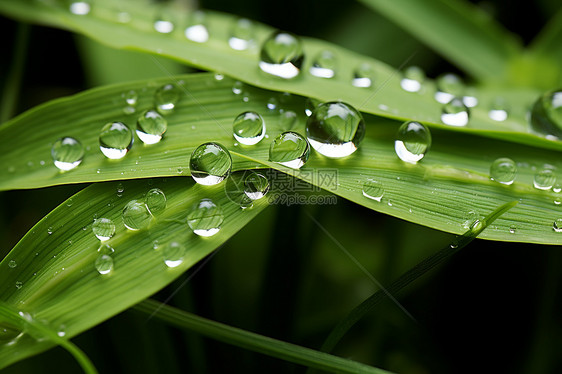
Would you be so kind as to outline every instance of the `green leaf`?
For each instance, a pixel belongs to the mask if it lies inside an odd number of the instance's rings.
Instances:
[[[366,137],[356,153],[343,160],[327,159],[314,152],[302,171],[293,171],[269,161],[269,144],[278,134],[289,129],[285,117],[278,112],[266,109],[266,104],[272,97],[284,111],[293,110],[297,115],[297,121],[290,129],[305,134],[304,98],[292,97],[245,86],[245,94],[236,95],[231,92],[233,81],[227,78],[217,81],[209,73],[105,87],[88,91],[70,98],[58,100],[27,112],[0,128],[0,146],[4,151],[0,158],[0,166],[4,176],[0,181],[0,189],[29,188],[68,183],[78,183],[121,179],[189,175],[189,159],[194,147],[209,141],[216,141],[227,147],[233,157],[233,171],[267,167],[280,170],[368,208],[430,227],[457,234],[464,232],[465,217],[471,210],[480,213],[488,211],[498,204],[519,199],[522,203],[484,231],[481,237],[488,239],[556,244],[561,242],[562,236],[553,230],[553,223],[559,216],[559,193],[533,188],[533,175],[545,165],[551,165],[562,171],[559,152],[481,137],[489,133],[484,130],[471,130],[472,135],[433,129],[433,147],[418,165],[405,164],[397,157],[394,148],[395,134],[400,123],[375,116],[366,115]],[[100,151],[97,138],[101,127],[108,121],[122,120],[134,128],[136,115],[124,115],[121,92],[134,88],[139,94],[137,112],[153,107],[153,93],[158,86],[176,79],[183,82],[184,91],[174,113],[166,115],[169,125],[165,138],[155,145],[145,146],[137,140],[129,153],[122,160],[107,160]],[[268,138],[251,147],[237,145],[232,135],[232,123],[237,115],[247,109],[261,113],[267,125]],[[50,143],[63,136],[76,136],[87,149],[84,160],[76,169],[62,174],[50,161]],[[515,183],[507,187],[489,179],[491,162],[500,157],[509,157],[519,164]],[[382,182],[385,192],[382,203],[366,198],[362,192],[363,184],[369,179]],[[536,145],[547,146],[560,144],[526,134],[505,131],[503,137],[514,141],[536,139]],[[248,98],[247,103],[240,96]]]
[[[478,79],[490,81],[503,81],[507,79],[506,70],[510,58],[522,51],[517,39],[498,24],[479,8],[467,2],[460,0],[397,0],[393,1],[379,0],[360,0],[366,5],[383,14],[394,21],[451,61]]]
[[[146,300],[136,306],[135,309],[155,317],[163,321],[189,331],[194,331],[217,340],[292,362],[334,373],[365,373],[380,374],[389,373],[388,371],[372,367],[353,361],[274,339],[209,320],[152,300]]]
[[[38,321],[45,321],[55,332],[63,325],[67,337],[72,337],[141,301],[165,286],[226,241],[267,206],[266,202],[256,201],[253,208],[244,210],[227,198],[222,186],[204,188],[186,177],[178,178],[99,183],[86,188],[63,203],[33,227],[0,264],[0,300],[12,308],[29,314]],[[143,200],[148,189],[160,188],[167,196],[167,208],[153,218],[148,228],[131,232],[123,226],[122,211],[130,200]],[[222,207],[224,221],[221,230],[214,236],[206,238],[197,236],[189,229],[186,220],[189,209],[202,198],[210,198]],[[51,340],[37,340],[29,334],[24,334],[9,344],[4,344],[0,350],[0,368],[52,347],[55,342]],[[114,270],[106,275],[100,275],[93,265],[99,255],[100,242],[92,232],[94,218],[110,218],[116,225],[115,235],[105,243],[113,248]],[[171,242],[181,243],[186,249],[183,262],[177,267],[169,268],[164,264],[163,253]],[[4,318],[0,322],[13,324]],[[120,197],[116,189],[123,190]]]

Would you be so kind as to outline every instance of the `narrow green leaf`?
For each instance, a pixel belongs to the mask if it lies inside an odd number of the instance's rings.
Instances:
[[[360,363],[281,341],[212,321],[152,300],[146,300],[135,306],[135,309],[186,330],[194,331],[211,338],[281,359],[333,373],[367,373],[380,374],[389,373],[388,371],[365,365]]]
[[[176,178],[100,183],[88,187],[63,203],[38,223],[31,230],[0,263],[0,300],[14,309],[30,314],[33,319],[44,321],[55,330],[64,325],[66,337],[70,338],[130,307],[162,288],[221,245],[267,206],[266,202],[256,201],[251,209],[243,210],[226,196],[223,187],[203,187],[184,177]],[[167,196],[167,208],[152,219],[148,228],[135,231],[127,230],[123,223],[122,213],[129,200],[143,201],[148,190],[159,187]],[[186,218],[192,206],[202,198],[210,198],[222,207],[224,218],[221,230],[214,236],[206,238],[195,235],[187,225]],[[38,341],[27,333],[15,340],[0,347],[0,368],[61,343],[50,340]],[[100,242],[91,230],[95,218],[110,218],[116,226],[115,235],[105,243]],[[177,267],[169,268],[164,261],[164,254],[171,242],[177,242],[186,249],[183,261]],[[105,253],[112,252],[101,244],[106,244],[113,248],[113,271],[105,275],[99,274],[94,265],[100,254],[99,249]]]
[[[382,0],[360,0],[366,5],[383,14],[397,23],[454,63],[478,79],[490,81],[506,81],[506,70],[510,58],[520,52],[521,48],[517,39],[476,6],[461,0],[396,0],[392,1]]]

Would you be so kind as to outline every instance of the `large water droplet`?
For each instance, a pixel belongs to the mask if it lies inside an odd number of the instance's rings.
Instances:
[[[270,185],[269,181],[267,177],[261,173],[255,172],[251,172],[247,174],[244,180],[244,192],[249,199],[253,200],[257,200],[263,198],[267,193],[269,191]]]
[[[140,201],[134,200],[130,200],[127,204],[123,210],[122,214],[123,222],[126,228],[130,230],[138,230],[146,228],[150,224],[152,217],[145,203]]]
[[[109,255],[103,254],[99,254],[96,259],[94,263],[95,268],[100,274],[104,275],[108,274],[113,270],[114,264],[113,258]]]
[[[252,145],[256,144],[264,138],[266,130],[265,122],[261,116],[255,112],[250,111],[239,114],[235,119],[233,125],[233,134],[235,139],[242,144],[247,145]]]
[[[86,1],[82,0],[83,1],[71,1],[69,8],[70,12],[76,15],[86,15],[90,13],[91,9],[90,0]]]
[[[77,139],[70,137],[64,137],[57,140],[53,145],[51,149],[51,154],[55,166],[62,171],[67,171],[75,168],[82,162],[84,154],[84,149],[81,143]]]
[[[229,151],[223,146],[217,143],[209,142],[201,145],[194,150],[191,156],[190,163],[191,175],[196,182],[203,185],[214,185],[219,183],[225,179],[229,174],[232,166],[232,160]]]
[[[498,122],[502,122],[506,120],[508,116],[507,104],[505,102],[502,98],[496,98],[492,103],[490,107],[490,109],[488,113],[489,118],[493,120]]]
[[[551,189],[556,182],[556,176],[552,167],[545,167],[536,171],[533,182],[534,187],[541,190],[547,190]]]
[[[188,40],[199,43],[204,43],[208,41],[209,37],[209,33],[206,26],[206,17],[204,12],[200,11],[196,11],[193,15],[189,26],[185,30],[185,35]]]
[[[172,242],[164,246],[162,253],[163,259],[165,263],[169,268],[173,268],[179,266],[183,261],[186,253],[186,249],[184,245],[180,243],[176,242]]]
[[[411,163],[416,163],[422,159],[431,146],[431,137],[430,130],[424,125],[418,122],[410,121],[412,122],[406,122],[400,126],[395,143],[395,149],[396,153],[401,160]]]
[[[400,84],[402,88],[406,91],[411,92],[417,92],[421,90],[424,81],[426,76],[424,71],[420,68],[416,66],[410,66],[404,70],[402,78]]]
[[[437,90],[435,94],[435,100],[443,104],[447,104],[456,97],[462,97],[464,93],[465,88],[463,82],[459,76],[455,74],[450,73],[446,73],[438,77],[436,81]]]
[[[194,206],[188,215],[187,219],[187,223],[194,233],[200,236],[207,237],[214,235],[219,232],[224,219],[224,216],[220,207],[211,200],[209,199],[203,199]]]
[[[372,86],[374,78],[374,69],[370,64],[366,63],[361,63],[358,67],[354,69],[353,76],[352,85],[356,87],[360,87],[367,88]]]
[[[295,78],[300,72],[304,58],[302,47],[302,43],[297,36],[287,32],[277,31],[266,39],[261,49],[259,66],[261,70],[269,74],[287,79]]]
[[[491,164],[490,171],[490,178],[495,181],[507,185],[513,184],[517,171],[516,165],[514,161],[508,158],[498,158]]]
[[[141,114],[137,120],[137,127],[136,131],[137,135],[142,142],[146,144],[153,144],[157,143],[161,140],[164,133],[167,129],[167,120],[163,117],[157,112],[153,110],[147,110]]]
[[[180,89],[176,85],[172,84],[166,84],[156,90],[154,96],[154,103],[158,112],[162,114],[166,114],[171,113],[174,109],[180,97]]]
[[[318,152],[326,157],[337,158],[345,157],[350,155],[356,151],[365,134],[365,125],[362,116],[357,110],[350,105],[342,102],[326,102],[318,105],[307,121],[306,132],[308,140],[313,148]]]
[[[317,77],[324,78],[332,78],[335,74],[336,60],[335,55],[331,52],[326,50],[319,53],[315,58],[310,68],[310,74]]]
[[[231,35],[228,42],[232,49],[242,51],[248,49],[253,41],[254,35],[254,25],[250,20],[242,18],[237,20],[234,24],[231,31]]]
[[[444,105],[442,111],[441,116],[441,120],[443,123],[451,126],[462,127],[467,125],[469,120],[469,110],[460,98],[453,98],[450,102]]]
[[[305,138],[299,134],[295,132],[288,131],[281,134],[275,138],[271,144],[269,152],[269,160],[294,169],[300,169],[305,164],[308,159],[310,152],[309,144]]]
[[[149,190],[145,196],[145,203],[150,213],[154,215],[159,213],[165,210],[167,203],[167,199],[164,193],[161,189],[157,188],[152,188],[154,189]]]
[[[121,122],[109,122],[101,130],[99,137],[100,149],[105,156],[110,159],[121,159],[126,155],[133,145],[133,135],[128,126]]]
[[[562,232],[562,218],[557,218],[553,223],[553,230],[556,232]]]
[[[112,220],[107,218],[98,218],[93,221],[92,230],[95,236],[101,241],[105,241],[110,239],[114,235],[116,227]]]
[[[362,195],[379,203],[384,195],[384,188],[382,183],[374,180],[369,179],[364,182],[362,189]]]
[[[532,108],[530,122],[533,130],[551,140],[562,139],[562,90],[554,90],[546,93],[539,97]]]

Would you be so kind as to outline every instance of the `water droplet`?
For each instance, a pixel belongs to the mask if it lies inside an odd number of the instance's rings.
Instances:
[[[364,182],[362,189],[363,196],[376,201],[379,202],[381,201],[384,194],[384,188],[382,183],[374,180],[369,179]]]
[[[23,336],[23,333],[20,328],[17,327],[4,322],[0,323],[0,346],[4,344],[9,346],[15,344],[17,340]]]
[[[280,117],[279,122],[281,129],[288,130],[292,129],[297,121],[297,114],[293,111],[288,110],[280,113],[279,116]]]
[[[17,289],[21,289],[23,285],[23,282],[19,281],[17,281],[15,282],[15,286]]]
[[[91,9],[90,2],[91,1],[86,1],[82,0],[84,1],[72,1],[70,4],[69,8],[70,12],[76,15],[85,15],[89,14]]]
[[[553,223],[553,230],[556,232],[562,232],[562,218],[557,218]]]
[[[269,160],[294,169],[299,169],[307,162],[310,152],[310,148],[309,144],[305,138],[299,134],[295,132],[288,131],[281,134],[272,141],[269,152]]]
[[[259,66],[261,70],[269,74],[286,79],[290,79],[295,77],[299,74],[303,63],[304,57],[301,40],[297,36],[287,32],[277,31],[266,39],[261,49]]]
[[[50,235],[52,235],[53,231],[54,231],[52,227],[49,227],[47,230],[47,234]]]
[[[266,108],[271,111],[272,111],[278,108],[279,104],[278,98],[272,97],[267,101],[266,106]]]
[[[342,102],[326,102],[318,105],[307,121],[306,132],[308,140],[313,148],[322,155],[332,158],[339,158],[348,156],[356,151],[365,134],[365,125],[361,114],[354,108],[350,105]]]
[[[266,129],[265,123],[262,117],[256,112],[249,111],[240,114],[235,119],[233,125],[233,134],[235,139],[242,144],[247,145],[254,145],[261,141],[265,135]]]
[[[95,236],[101,241],[106,241],[110,239],[114,235],[116,227],[112,220],[107,218],[98,218],[93,221],[92,230]]]
[[[235,81],[232,87],[232,91],[235,95],[239,95],[243,93],[244,88],[244,84],[242,82],[238,81]]]
[[[304,111],[306,115],[306,116],[310,117],[318,105],[322,103],[320,100],[318,100],[311,98],[307,98],[305,102],[305,107]]]
[[[136,106],[138,99],[138,95],[136,91],[134,90],[131,90],[124,92],[121,96],[127,105],[132,106]]]
[[[11,260],[8,262],[8,266],[11,268],[13,268],[17,267],[17,262],[15,260]]]
[[[502,98],[496,98],[492,103],[490,107],[490,109],[488,113],[489,118],[493,120],[498,122],[502,122],[506,120],[508,116],[507,104],[505,102]]]
[[[194,206],[188,215],[187,219],[187,223],[194,233],[200,236],[207,237],[214,235],[219,232],[224,219],[224,216],[220,207],[211,200],[209,199],[203,199]]]
[[[435,100],[442,104],[446,104],[456,97],[462,97],[465,89],[464,84],[460,77],[458,75],[450,73],[446,73],[438,77],[436,81],[437,90],[435,94]]]
[[[548,190],[552,188],[556,181],[556,176],[552,167],[545,167],[537,170],[534,176],[533,184],[535,188],[542,190]]]
[[[261,173],[254,172],[250,172],[244,179],[244,192],[249,199],[253,200],[257,200],[263,198],[267,193],[269,191],[270,185],[269,181],[267,177]]]
[[[66,326],[61,324],[57,330],[57,335],[60,337],[65,337],[66,335]]]
[[[174,109],[180,97],[180,89],[176,85],[172,84],[165,84],[156,90],[154,96],[154,103],[158,112],[162,114],[166,114],[171,113]]]
[[[442,110],[441,117],[441,121],[445,124],[458,127],[466,126],[469,120],[469,110],[460,98],[453,98],[450,102],[444,105]]]
[[[209,33],[205,24],[206,23],[205,19],[206,17],[204,12],[200,11],[196,11],[192,16],[191,25],[185,29],[185,35],[188,40],[199,43],[204,43],[208,41],[209,37]]]
[[[484,225],[483,221],[482,221],[479,219],[478,219],[474,221],[470,227],[470,230],[474,232],[482,230],[482,229]]]
[[[401,160],[411,163],[416,163],[422,159],[431,146],[431,135],[429,129],[424,125],[418,122],[411,121],[403,123],[399,128],[395,142],[395,149],[396,153]]]
[[[360,87],[367,88],[372,86],[374,77],[374,69],[370,64],[366,63],[361,63],[358,67],[354,69],[353,76],[352,85],[356,87]]]
[[[130,230],[138,230],[143,229],[147,227],[151,221],[152,217],[145,203],[140,201],[134,200],[130,200],[127,204],[123,210],[122,214],[123,222],[126,228]]]
[[[320,52],[315,58],[310,68],[310,74],[317,77],[324,78],[330,78],[334,77],[335,73],[336,59],[333,53],[329,51],[325,50]]]
[[[231,31],[231,35],[228,42],[231,48],[235,50],[242,51],[248,49],[253,41],[254,35],[254,28],[253,24],[250,20],[242,18],[237,20],[234,24]]]
[[[75,168],[82,162],[84,154],[84,149],[81,143],[77,139],[70,137],[64,137],[57,140],[53,145],[51,149],[51,154],[55,166],[62,171],[67,171]]]
[[[170,8],[163,6],[159,11],[154,22],[154,28],[157,32],[166,34],[171,33],[174,29],[174,15]]]
[[[186,249],[184,245],[177,242],[171,242],[164,247],[162,253],[163,258],[165,263],[169,268],[173,268],[179,266],[183,262],[186,251]]]
[[[469,229],[475,221],[477,221],[480,217],[480,216],[477,211],[471,210],[464,214],[463,220],[462,227],[466,229]]]
[[[115,252],[114,248],[107,244],[103,244],[98,248],[97,252],[100,254],[110,255],[111,256]]]
[[[558,184],[555,184],[552,188],[554,193],[560,193],[562,190],[562,186]]]
[[[222,81],[224,79],[224,75],[219,73],[215,73],[214,78],[217,81]]]
[[[245,177],[252,171],[239,171],[231,174],[224,184],[224,188],[225,194],[228,199],[234,203],[238,205],[243,209],[245,209],[252,206],[253,202],[245,193]]]
[[[410,66],[404,70],[402,78],[400,84],[403,90],[410,92],[417,92],[421,90],[422,86],[426,76],[424,71],[420,68],[416,66]]]
[[[154,215],[159,213],[163,211],[166,207],[167,203],[167,199],[164,193],[161,189],[157,188],[152,188],[154,189],[149,190],[145,196],[145,203],[150,213]]]
[[[153,144],[157,143],[161,140],[164,133],[167,129],[167,120],[163,117],[157,112],[153,110],[147,110],[141,114],[137,120],[137,127],[136,131],[137,135],[142,142],[146,144]]]
[[[530,119],[531,126],[533,130],[551,140],[557,140],[562,138],[562,90],[555,90],[546,93],[539,97],[533,106]]]
[[[99,137],[100,149],[105,156],[110,159],[121,159],[126,155],[133,145],[133,134],[128,126],[121,122],[109,122],[101,130]]]
[[[217,143],[209,142],[201,145],[194,150],[191,156],[190,163],[191,175],[196,182],[203,185],[214,185],[219,183],[225,179],[230,173],[232,165],[232,160],[229,151],[223,146]]]
[[[517,228],[516,227],[512,225],[511,227],[510,225],[509,231],[511,234],[515,234],[517,230]]]
[[[95,268],[99,273],[103,275],[108,274],[113,270],[114,264],[113,258],[110,256],[105,254],[102,254],[98,255],[94,263]]]
[[[492,164],[490,168],[490,179],[506,185],[509,185],[513,183],[516,175],[517,169],[516,165],[514,161],[508,158],[497,158]]]

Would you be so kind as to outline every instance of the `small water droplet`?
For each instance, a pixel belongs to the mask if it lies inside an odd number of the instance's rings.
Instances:
[[[554,90],[541,95],[534,104],[531,112],[530,121],[532,129],[536,132],[551,140],[557,140],[562,138],[562,90]]]
[[[114,235],[116,227],[112,220],[108,218],[98,218],[94,220],[92,226],[92,230],[95,236],[101,241],[106,241],[110,239]]]
[[[130,114],[135,112],[135,107],[137,103],[138,97],[138,93],[134,90],[130,90],[121,94],[121,96],[124,101],[126,105],[123,110],[126,114]]]
[[[50,235],[52,235],[53,231],[54,231],[52,227],[49,227],[47,230],[47,234]]]
[[[248,49],[253,41],[254,35],[254,26],[252,22],[247,19],[243,18],[237,20],[234,24],[232,28],[228,42],[230,47],[235,50],[242,51]]]
[[[154,215],[160,213],[165,210],[167,203],[167,199],[164,193],[161,189],[157,188],[152,188],[154,189],[149,190],[145,196],[145,203],[150,213]]]
[[[559,184],[554,184],[552,188],[554,193],[560,193],[562,190],[562,186]]]
[[[107,244],[101,244],[97,251],[99,254],[103,254],[108,255],[110,256],[114,254],[115,251],[114,248]]]
[[[239,95],[243,93],[244,88],[244,84],[242,82],[238,81],[235,81],[232,87],[232,91],[235,95]]]
[[[266,108],[271,111],[272,111],[278,108],[279,104],[278,98],[272,97],[267,101],[266,106]]]
[[[130,200],[127,204],[123,210],[122,214],[123,222],[126,228],[130,230],[138,230],[146,228],[150,224],[152,217],[145,203],[140,201],[134,200]]]
[[[512,225],[511,227],[510,225],[509,231],[511,234],[515,234],[517,230],[517,228],[516,227]]]
[[[156,17],[153,25],[155,30],[160,33],[166,34],[171,33],[174,29],[174,23],[175,19],[174,15],[169,7],[163,6],[159,11]]]
[[[250,111],[239,114],[235,119],[233,125],[233,135],[236,140],[242,144],[247,145],[254,145],[261,141],[265,135],[266,129],[265,122],[261,116],[255,112]]]
[[[185,37],[189,40],[199,43],[203,43],[207,42],[209,38],[209,34],[208,30],[206,26],[205,13],[201,11],[197,11],[193,14],[190,25],[185,30]]]
[[[201,145],[194,150],[190,159],[190,168],[193,179],[198,183],[204,185],[214,185],[219,183],[225,179],[230,173],[232,165],[232,159],[230,153],[225,147],[218,143],[210,142]]]
[[[120,159],[124,157],[132,147],[134,138],[130,128],[122,122],[109,122],[101,130],[99,137],[100,149],[105,156],[110,159]]]
[[[301,40],[297,36],[287,32],[280,31],[276,31],[265,40],[261,49],[259,65],[260,69],[266,73],[286,79],[290,79],[296,77],[300,72],[303,63],[304,57]]]
[[[180,89],[176,85],[172,84],[165,84],[156,90],[154,96],[154,103],[158,112],[162,114],[166,114],[171,113],[174,109],[180,97]]]
[[[76,15],[86,15],[90,13],[91,9],[90,0],[86,1],[82,0],[83,1],[72,1],[70,4],[69,8],[70,12]]]
[[[441,120],[443,123],[451,126],[462,127],[467,125],[469,120],[469,110],[460,98],[453,98],[450,102],[444,105],[442,111],[441,116]]]
[[[374,70],[372,66],[368,63],[363,63],[354,69],[353,76],[352,85],[356,87],[368,88],[372,86],[374,78]]]
[[[307,98],[305,102],[305,107],[304,111],[306,115],[306,116],[310,117],[318,105],[322,103],[321,101],[311,98]]]
[[[164,133],[167,129],[167,120],[156,111],[154,110],[147,110],[140,115],[137,120],[137,127],[136,131],[137,135],[142,142],[146,144],[154,144],[159,142],[162,138]]]
[[[474,232],[482,230],[482,229],[484,225],[483,221],[482,221],[479,219],[478,219],[474,221],[470,227],[470,230]]]
[[[217,81],[222,81],[224,79],[224,75],[219,73],[215,73],[214,78]]]
[[[23,282],[19,281],[17,281],[15,282],[15,286],[17,289],[21,289],[23,285]]]
[[[84,149],[81,143],[77,139],[70,137],[64,137],[57,140],[53,145],[51,149],[51,154],[54,164],[59,170],[64,171],[72,170],[82,162],[84,155]]]
[[[104,275],[108,274],[112,271],[114,266],[114,262],[113,258],[109,255],[105,254],[99,254],[96,259],[94,263],[94,267],[99,273],[100,274]]]
[[[342,102],[326,102],[318,105],[307,121],[306,130],[307,138],[310,144],[316,151],[325,156],[332,158],[339,158],[348,156],[355,152],[363,139],[365,134],[365,124],[361,115],[357,110],[350,105]]]
[[[562,232],[562,218],[557,218],[553,223],[553,230],[556,232]]]
[[[402,89],[408,92],[419,92],[426,77],[425,72],[420,68],[416,66],[410,66],[404,70],[402,78],[400,82]]]
[[[363,196],[381,203],[382,198],[384,194],[384,188],[381,182],[369,179],[364,182],[362,189]]]
[[[462,227],[466,229],[470,228],[474,222],[480,218],[480,216],[477,211],[471,210],[467,212],[466,212],[463,218],[463,220]]]
[[[490,179],[503,184],[508,185],[513,183],[517,172],[517,168],[515,162],[508,158],[498,158],[491,164],[490,171]]]
[[[535,188],[542,190],[548,190],[552,188],[556,181],[556,176],[552,167],[544,167],[537,170],[534,176],[533,184]]]
[[[310,154],[310,148],[309,144],[305,138],[299,134],[295,132],[288,131],[281,134],[272,141],[269,152],[269,160],[294,169],[300,169],[306,162]]]
[[[502,122],[506,120],[508,117],[508,113],[506,101],[501,98],[495,98],[490,107],[490,109],[488,113],[489,118],[493,120],[498,122]]]
[[[66,326],[61,324],[57,330],[57,335],[60,337],[65,337],[66,335]]]
[[[180,243],[176,242],[172,242],[164,246],[162,253],[163,258],[165,263],[169,268],[173,268],[179,266],[183,261],[186,253],[186,249],[184,245]]]
[[[281,129],[286,130],[291,130],[294,126],[297,121],[297,115],[294,111],[289,110],[285,111],[284,111],[279,114],[279,122]]]
[[[413,163],[415,164],[423,158],[431,146],[431,135],[428,127],[418,122],[411,121],[403,123],[399,128],[395,142],[395,149],[396,153],[400,159],[406,162]]]
[[[17,262],[14,260],[10,260],[8,263],[9,268],[13,268],[17,267]]]
[[[335,74],[336,60],[335,55],[331,52],[327,50],[320,52],[314,59],[312,64],[310,68],[310,74],[317,77],[324,78],[332,78]]]
[[[214,235],[219,232],[224,219],[224,216],[220,207],[211,200],[209,199],[202,199],[201,201],[194,205],[187,217],[187,223],[194,233],[200,236],[207,237]]]
[[[270,185],[269,181],[267,177],[261,173],[255,172],[251,172],[247,174],[244,180],[244,192],[248,198],[254,201],[263,198],[267,193],[269,191]]]
[[[437,77],[436,82],[437,90],[435,94],[435,100],[442,104],[446,104],[456,97],[463,97],[464,91],[465,90],[464,83],[458,75],[451,73],[447,73]]]

